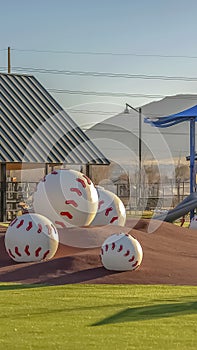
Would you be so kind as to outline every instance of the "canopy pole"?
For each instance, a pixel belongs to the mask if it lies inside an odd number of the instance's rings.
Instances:
[[[190,194],[194,192],[194,177],[195,157],[195,118],[192,118],[190,121]],[[193,209],[190,213],[190,221],[194,216],[194,211]]]

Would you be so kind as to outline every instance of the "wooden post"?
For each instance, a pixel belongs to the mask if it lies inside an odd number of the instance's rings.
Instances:
[[[92,176],[91,172],[92,168],[91,170],[91,166],[92,165],[88,164],[86,166],[86,176],[87,176],[91,179]]]
[[[10,47],[8,47],[8,74],[12,73],[11,72],[11,58],[10,51]]]
[[[48,163],[45,163],[45,175],[47,175],[49,171],[48,167]]]

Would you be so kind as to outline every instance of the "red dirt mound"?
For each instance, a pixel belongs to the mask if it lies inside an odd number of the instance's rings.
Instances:
[[[60,240],[73,234],[75,247],[64,245],[60,243],[58,250],[53,260],[33,263],[16,263],[10,259],[5,250],[4,243],[4,234],[0,234],[0,282],[7,282],[38,283],[54,285],[57,284],[82,283],[131,284],[158,284],[197,285],[197,230],[191,230],[179,227],[169,223],[162,223],[155,220],[137,220],[132,219],[127,220],[126,227],[110,226],[82,228],[59,230]],[[135,271],[119,272],[107,271],[102,265],[100,261],[100,245],[110,234],[119,232],[130,232],[140,243],[142,247],[144,255],[142,263],[139,269]],[[77,237],[79,238],[80,233],[89,248],[83,248],[80,240],[77,248]],[[98,248],[90,248],[94,246]]]

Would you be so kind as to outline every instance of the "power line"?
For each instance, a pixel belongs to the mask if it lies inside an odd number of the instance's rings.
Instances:
[[[112,115],[110,114],[114,115],[119,113],[116,111],[109,111],[95,110],[79,109],[77,109],[67,108],[67,110],[72,112],[73,113],[87,114],[91,114],[106,115]]]
[[[126,92],[120,92],[100,91],[87,91],[79,90],[61,89],[57,89],[53,88],[55,89],[48,89],[49,92],[57,93],[62,94],[79,95],[100,96],[123,97],[127,97],[146,98],[162,98],[166,97],[166,95],[158,94],[134,94]],[[194,97],[188,96],[190,97],[174,96],[173,99],[181,99],[192,100],[196,101],[197,98],[195,94]],[[24,71],[25,68],[20,67],[20,71]],[[0,67],[0,71],[5,68],[6,67]]]
[[[57,93],[61,93],[77,95],[85,95],[102,96],[121,97],[126,97],[145,98],[162,98],[166,97],[166,95],[158,94],[133,94],[126,92],[110,92],[106,91],[102,92],[98,91],[88,91],[78,90],[60,89],[48,89],[49,92]],[[196,95],[194,95],[194,97],[189,96],[189,97],[186,96],[185,98],[181,96],[176,97],[175,95],[172,99],[181,99],[192,100],[196,101],[197,99]],[[15,67],[16,68],[20,71],[24,71],[25,69],[29,69],[37,72],[41,70],[32,68]],[[0,67],[0,71],[5,69],[5,67]],[[49,72],[45,69],[45,73]]]
[[[136,132],[137,134],[138,130],[136,127],[134,130],[127,130],[118,125],[119,126],[114,125],[119,129],[113,129],[109,128],[107,129],[108,124],[109,123],[105,124],[105,119],[103,122],[97,123],[99,124],[104,127],[105,127],[105,129],[101,127],[99,130],[99,125],[95,127],[94,126],[89,128],[88,126],[83,128],[84,131],[97,132],[105,133],[107,132],[123,134],[131,134],[136,137],[138,137],[139,136],[134,133]],[[173,132],[165,131],[165,133],[161,133],[162,135],[177,136],[187,136],[189,137],[187,132]],[[143,131],[143,135],[154,135],[155,137],[155,132],[154,130],[152,131]],[[118,142],[118,139],[117,140]]]
[[[29,49],[25,49],[13,48],[12,51],[35,53],[43,53],[62,54],[81,55],[106,56],[125,56],[144,57],[149,57],[168,58],[176,58],[197,59],[197,56],[183,55],[172,55],[152,54],[143,54],[128,52],[102,52],[94,51],[96,52],[90,51],[83,51],[63,50],[47,50]],[[2,49],[5,50],[7,49]]]
[[[154,98],[162,98],[166,96],[164,95],[157,95],[139,94],[131,94],[123,92],[107,92],[91,91],[73,90],[55,89],[48,89],[49,92],[57,93],[74,94],[86,95],[101,96],[121,97],[134,97]]]
[[[74,90],[54,89],[48,89],[49,92],[57,93],[74,94],[87,95],[102,96],[121,97],[126,97],[145,98],[162,98],[166,97],[166,95],[148,94],[135,94],[124,92],[112,92],[92,91]],[[197,95],[194,95],[194,97],[186,97],[184,98],[180,96],[178,97],[173,97],[173,99],[179,99],[184,100],[182,99],[191,100],[197,101]]]
[[[56,74],[65,75],[85,76],[87,77],[91,76],[92,77],[100,77],[117,78],[136,79],[163,80],[168,80],[196,82],[197,81],[197,77],[175,76],[152,75],[140,74],[118,73],[108,72],[86,71],[78,71],[64,70],[48,69],[40,68],[22,67],[18,67],[16,66],[12,68],[17,71],[22,71],[38,73]]]

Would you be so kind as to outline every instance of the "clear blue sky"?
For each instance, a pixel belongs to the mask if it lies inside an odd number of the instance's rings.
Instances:
[[[170,76],[197,77],[197,29],[196,23],[197,5],[197,0],[167,0],[163,1],[149,0],[123,0],[119,1],[113,0],[42,0],[38,1],[12,0],[6,1],[0,0],[0,27],[1,33],[0,50],[0,68],[6,72],[7,62],[7,47],[9,46],[13,49],[11,54],[12,72],[16,71],[14,67],[28,67],[63,70],[80,71],[89,71]],[[174,95],[180,93],[197,93],[197,82],[111,78],[101,77],[85,77],[36,73],[35,75],[46,88],[53,89],[118,92],[124,92],[133,94]],[[149,98],[123,97],[119,98],[62,94],[55,94],[55,98],[68,110],[71,106],[76,109],[113,111],[113,112],[123,109],[126,102],[134,106],[138,106],[155,100]],[[135,55],[96,55],[48,53],[24,51],[16,50],[58,50],[123,53],[130,53]],[[99,115],[86,117],[83,113],[83,122],[94,121],[94,118],[103,118]],[[184,56],[191,56],[196,58],[186,57],[169,57],[147,56],[145,55]],[[72,114],[76,119],[82,116]]]

